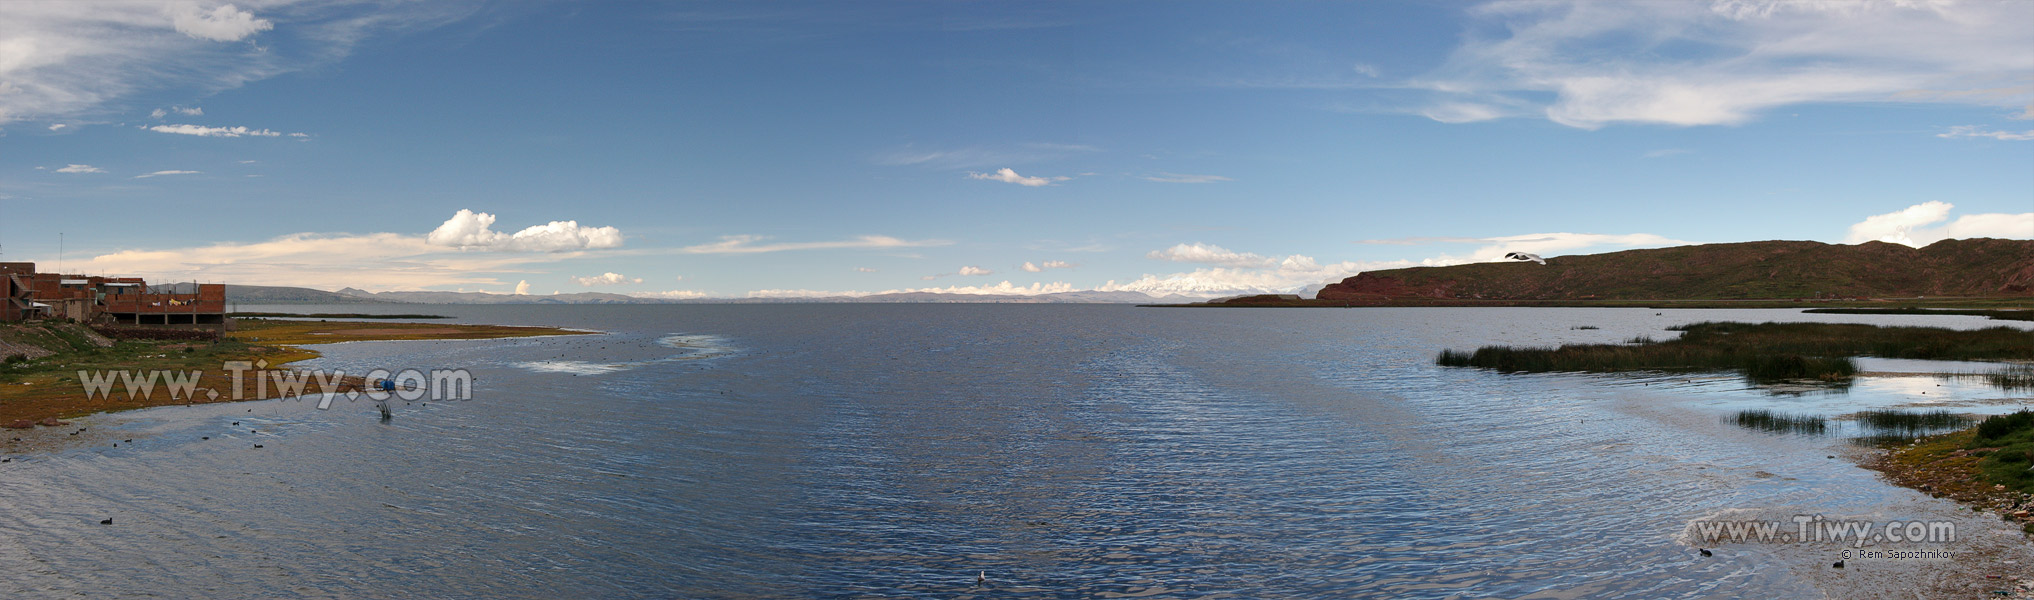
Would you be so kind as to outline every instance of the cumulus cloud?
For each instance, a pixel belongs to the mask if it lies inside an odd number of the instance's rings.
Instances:
[[[1020,269],[1026,272],[1030,272],[1035,273],[1044,271],[1043,269],[1034,263],[1027,261],[1020,266]]]
[[[511,234],[490,230],[497,217],[493,214],[462,209],[426,236],[426,241],[432,245],[492,251],[517,252],[560,252],[574,250],[612,248],[621,246],[623,242],[622,234],[614,227],[582,227],[575,221],[553,221],[547,224],[532,226]]]
[[[1248,253],[1238,253],[1215,245],[1198,243],[1188,244],[1183,243],[1161,250],[1155,250],[1146,254],[1148,258],[1168,261],[1198,263],[1245,268],[1261,268],[1275,265],[1278,261],[1274,258]]]
[[[147,130],[166,133],[207,137],[218,137],[235,138],[247,136],[260,137],[277,137],[285,134],[267,129],[251,129],[244,126],[222,127],[213,127],[185,124],[166,124],[146,127]],[[291,133],[291,137],[303,137],[307,134]]]
[[[55,169],[55,172],[62,173],[106,173],[104,169],[84,164],[70,164],[61,168]]]
[[[573,282],[585,287],[631,284],[639,284],[644,282],[642,278],[630,278],[614,272],[606,272],[601,275],[580,277],[576,276],[570,278]]]
[[[991,173],[970,172],[967,177],[974,179],[998,181],[1012,183],[1028,187],[1036,187],[1047,186],[1059,181],[1065,181],[1071,178],[1063,176],[1053,177],[1021,176],[1010,168],[1003,168]]]
[[[241,10],[230,4],[220,5],[209,11],[200,8],[196,2],[180,2],[171,5],[167,11],[171,16],[174,29],[191,37],[220,42],[240,41],[259,32],[272,29],[274,25],[268,20],[257,18],[253,13]]]
[[[1955,205],[1939,201],[1930,201],[1895,212],[1871,216],[1850,227],[1846,243],[1878,241],[1921,247],[1946,239],[1981,238],[2034,239],[2034,212],[2012,214],[1998,213],[1964,215],[1944,225],[1929,227],[1947,220]]]
[[[965,276],[980,276],[993,274],[993,271],[988,269],[974,266],[964,266],[958,271],[958,275]]]
[[[201,174],[201,171],[188,170],[163,170],[134,176],[133,179],[140,179],[171,175]]]
[[[1312,257],[1301,255],[1290,255],[1267,266],[1252,268],[1221,267],[1203,268],[1189,272],[1168,274],[1146,274],[1138,279],[1123,284],[1112,280],[1096,289],[1100,291],[1134,291],[1160,296],[1175,294],[1199,297],[1213,297],[1246,294],[1287,293],[1305,294],[1321,285],[1340,280],[1367,270],[1416,266],[1410,261],[1355,262],[1351,261],[1322,264]]]
[[[1230,178],[1216,175],[1201,175],[1166,173],[1159,173],[1154,175],[1144,177],[1144,179],[1155,182],[1176,183],[1199,184],[1234,181]]]
[[[2034,130],[2022,132],[2015,132],[1999,130],[1987,131],[1977,126],[1954,126],[1947,132],[1936,135],[1940,138],[1950,139],[1965,138],[1990,138],[2005,141],[2021,141],[2034,140]]]
[[[2034,22],[2034,2],[1773,2],[1753,0],[1714,0],[1710,2],[1601,2],[1590,0],[1504,0],[1469,9],[1478,33],[1467,36],[1442,68],[1408,84],[1431,92],[1430,104],[1416,111],[1443,122],[1480,121],[1508,116],[1537,115],[1573,127],[1592,129],[1615,123],[1653,123],[1679,125],[1726,125],[1746,122],[1764,110],[1792,104],[1842,102],[1936,102],[2019,108],[2034,94],[2025,77],[2034,66],[2034,53],[2026,52],[2025,23]]]
[[[695,254],[738,254],[806,250],[845,249],[870,249],[901,248],[948,245],[951,241],[937,240],[904,240],[888,236],[872,235],[860,236],[850,240],[821,242],[779,243],[770,244],[762,243],[768,237],[751,235],[722,236],[719,242],[681,248],[681,252]]]
[[[530,290],[530,286],[527,280],[521,280],[515,287],[513,293],[515,295],[528,295]]]

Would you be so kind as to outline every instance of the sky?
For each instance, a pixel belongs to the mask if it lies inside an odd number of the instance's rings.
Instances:
[[[1557,256],[1676,245],[1781,239],[1921,245],[1956,237],[2034,238],[2034,27],[2034,2],[1960,0],[1345,2],[546,2],[263,1],[0,2],[0,261],[36,261],[46,270],[213,283],[535,294],[601,292],[669,298],[834,296],[916,290],[1004,294],[1096,290],[1208,296],[1302,290],[1368,270],[1500,260],[1507,251]]]

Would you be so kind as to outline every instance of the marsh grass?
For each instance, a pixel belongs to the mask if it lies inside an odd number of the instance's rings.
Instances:
[[[1804,313],[1845,314],[1883,314],[1983,316],[1998,320],[2034,321],[2034,310],[1961,309],[1935,309],[1911,307],[1896,307],[1894,308],[1817,308],[1805,310]]]
[[[1881,409],[1864,411],[1856,414],[1858,425],[1876,435],[1893,435],[1910,438],[1942,431],[1967,427],[1972,421],[1968,416],[1945,410],[1935,410],[1919,412]]]
[[[1610,372],[1636,370],[1737,370],[1756,382],[1791,380],[1842,381],[1857,373],[1852,356],[1946,360],[1985,360],[2034,359],[2034,332],[2005,327],[1971,330],[1918,327],[1886,327],[1858,324],[1705,322],[1670,328],[1682,332],[1681,337],[1660,342],[1638,337],[1625,344],[1572,344],[1555,347],[1486,346],[1471,352],[1448,350],[1436,357],[1437,365],[1486,367],[1503,372]]]
[[[1737,412],[1734,416],[1726,420],[1746,428],[1768,431],[1819,435],[1825,433],[1827,426],[1827,421],[1824,417],[1815,415],[1794,415],[1763,409],[1752,409]]]
[[[1572,330],[1596,330],[1600,329],[1600,327],[1592,325],[1577,325],[1570,328]]]
[[[1990,482],[2023,492],[2034,493],[2034,413],[2023,409],[2015,413],[1990,417],[1979,423],[1969,448],[1976,449],[1983,448],[1988,450],[1979,462],[1979,468],[1984,477]]]

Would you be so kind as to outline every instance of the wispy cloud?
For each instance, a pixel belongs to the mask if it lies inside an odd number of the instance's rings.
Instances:
[[[994,274],[993,270],[988,269],[976,266],[963,266],[957,272],[936,274],[920,277],[924,280],[932,280],[952,276],[984,276]]]
[[[260,137],[278,137],[286,134],[266,129],[251,129],[244,126],[222,127],[214,127],[185,124],[166,124],[146,127],[150,131],[165,133],[206,137],[221,137],[234,138],[247,136]],[[306,137],[308,134],[290,133],[291,137]]]
[[[150,117],[156,119],[161,119],[172,113],[187,116],[201,116],[204,114],[201,107],[189,107],[176,106],[167,108],[158,108],[151,111]]]
[[[1964,138],[1989,138],[2007,141],[2021,141],[2034,140],[2034,130],[2016,132],[1997,130],[1987,131],[1977,126],[1953,126],[1949,132],[1937,134],[1937,137],[1949,139]]]
[[[70,164],[64,167],[53,170],[58,173],[68,173],[72,174],[89,173],[106,173],[105,169],[85,164]]]
[[[848,240],[820,242],[763,243],[769,237],[752,235],[723,236],[719,242],[681,248],[680,252],[694,254],[741,254],[809,250],[844,249],[872,249],[938,246],[948,245],[953,242],[942,240],[905,240],[887,236],[867,235]]]
[[[1839,102],[1942,102],[2018,108],[2034,94],[2025,74],[2034,67],[2034,53],[2028,53],[2024,23],[2034,22],[2034,2],[1767,2],[1720,0],[1709,2],[1600,2],[1588,0],[1508,0],[1484,4],[1468,12],[1481,23],[1472,30],[1504,32],[1498,37],[1471,36],[1442,68],[1409,84],[1432,92],[1432,101],[1418,112],[1445,122],[1469,122],[1511,116],[1541,116],[1569,126],[1592,129],[1615,123],[1655,123],[1679,125],[1726,125],[1747,122],[1764,110],[1791,104]]]
[[[1846,243],[1880,241],[1921,247],[1946,239],[1959,239],[1983,237],[2014,239],[2034,239],[2034,212],[2013,214],[1999,213],[1964,215],[1946,224],[1936,225],[1948,220],[1954,205],[1946,202],[1932,201],[1910,206],[1900,211],[1871,216],[1850,227]]]
[[[1152,259],[1179,262],[1199,263],[1232,267],[1259,268],[1273,266],[1278,263],[1278,259],[1260,255],[1232,251],[1216,245],[1196,243],[1189,244],[1183,243],[1165,249],[1148,252],[1147,257]]]
[[[279,0],[233,3],[202,3],[185,0],[141,0],[124,2],[0,2],[0,83],[0,125],[27,119],[56,119],[133,110],[123,104],[152,92],[170,90],[199,96],[344,58],[359,40],[371,35],[436,27],[471,15],[480,4],[466,1],[338,0],[328,3]]]
[[[191,170],[163,170],[134,176],[133,179],[141,179],[172,175],[178,175],[199,174],[202,172]]]
[[[230,242],[198,247],[124,250],[96,255],[79,268],[89,271],[128,274],[169,281],[203,281],[332,289],[343,284],[376,291],[400,289],[443,289],[455,286],[506,286],[500,274],[530,271],[530,267],[586,256],[585,251],[534,252],[506,250],[474,252],[431,242],[428,235],[396,233],[303,233],[290,234],[256,242]],[[524,284],[517,293],[528,292]]]
[[[579,285],[586,287],[605,286],[643,283],[643,278],[630,278],[614,272],[607,272],[600,275],[592,276],[578,276],[570,277],[570,280]]]
[[[1063,176],[1051,177],[1021,176],[1010,168],[1003,168],[991,173],[970,172],[967,176],[972,179],[997,181],[1016,184],[1029,187],[1038,187],[1051,185],[1056,182],[1070,180],[1070,177]]]
[[[1051,143],[1029,143],[999,146],[978,146],[938,149],[926,149],[910,147],[880,155],[873,159],[878,164],[892,166],[918,166],[942,169],[979,169],[1002,165],[1025,164],[1056,160],[1078,155],[1099,152],[1097,147],[1079,144]]]
[[[1200,184],[1233,181],[1231,178],[1217,175],[1201,175],[1166,173],[1159,173],[1154,175],[1144,177],[1144,179],[1155,182],[1174,183]]]

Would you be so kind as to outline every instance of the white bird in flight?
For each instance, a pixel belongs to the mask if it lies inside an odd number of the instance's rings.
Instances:
[[[1542,265],[1546,265],[1546,261],[1538,255],[1529,253],[1513,252],[1505,255],[1505,258],[1520,261],[1532,261]]]

